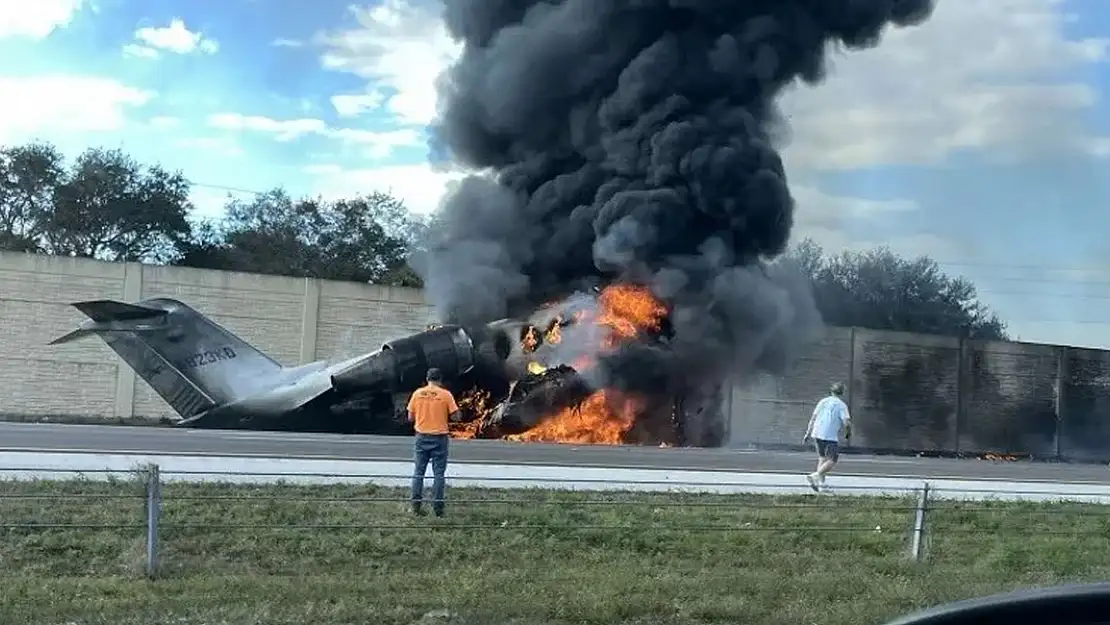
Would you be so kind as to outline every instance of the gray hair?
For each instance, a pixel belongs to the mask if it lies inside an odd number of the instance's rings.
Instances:
[[[834,382],[830,388],[830,393],[834,395],[840,396],[844,394],[846,389],[844,384],[841,382]]]

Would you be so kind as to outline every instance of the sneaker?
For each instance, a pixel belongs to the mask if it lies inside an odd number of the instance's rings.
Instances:
[[[819,488],[817,478],[815,474],[811,473],[806,475],[806,479],[809,484],[811,488],[814,492],[819,492]]]
[[[416,516],[423,517],[427,514],[425,510],[420,506],[413,506],[411,509],[412,514]]]
[[[432,512],[434,512],[434,516],[438,518],[442,518],[444,515],[444,510],[442,509],[436,509]]]

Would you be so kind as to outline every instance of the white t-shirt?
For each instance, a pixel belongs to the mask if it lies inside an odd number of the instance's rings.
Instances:
[[[837,441],[842,425],[850,420],[848,408],[844,401],[835,396],[828,396],[819,401],[814,409],[813,416],[814,420],[812,430],[810,434],[813,438],[830,441]]]

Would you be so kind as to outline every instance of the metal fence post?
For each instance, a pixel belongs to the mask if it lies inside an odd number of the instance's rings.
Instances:
[[[156,576],[158,569],[158,531],[161,509],[161,488],[159,466],[155,464],[148,465],[146,485],[146,510],[147,514],[146,531],[146,571],[148,578]]]
[[[911,557],[913,561],[920,561],[924,539],[925,521],[929,491],[929,482],[924,482],[919,494],[918,502],[915,513],[914,525],[912,534]]]

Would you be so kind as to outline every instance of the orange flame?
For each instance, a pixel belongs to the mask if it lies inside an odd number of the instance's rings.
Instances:
[[[550,329],[545,334],[544,339],[547,344],[557,344],[561,342],[562,338],[561,328],[562,318],[558,317],[553,321]]]
[[[592,394],[576,406],[561,410],[545,418],[535,427],[524,433],[507,438],[519,441],[612,444],[622,444],[647,405],[644,399],[604,389]],[[597,309],[591,320],[583,314],[576,314],[577,322],[589,321],[607,329],[602,347],[610,349],[647,331],[658,331],[669,311],[646,287],[628,284],[620,284],[605,288],[599,296]],[[548,333],[548,342],[557,343],[560,336],[558,321]],[[589,358],[582,358],[571,365],[577,370],[583,370],[592,364]]]
[[[524,433],[507,437],[514,441],[575,443],[586,444],[620,444],[643,409],[643,401],[634,397],[623,396],[612,390],[602,390],[592,394],[580,404],[560,411],[544,419],[535,427]]]
[[[527,353],[531,353],[538,347],[539,343],[538,333],[534,327],[529,326],[522,341],[522,348]]]
[[[558,344],[562,339],[562,326],[571,323],[592,323],[604,330],[600,348],[606,351],[646,333],[660,330],[668,312],[666,306],[645,287],[629,284],[608,286],[599,293],[596,308],[576,311],[570,318],[557,317],[546,331],[530,326],[522,336],[521,344],[525,353],[534,353],[541,343]],[[620,444],[627,441],[630,432],[648,407],[646,399],[610,389],[602,389],[590,395],[577,405],[556,411],[540,420],[539,424],[526,432],[505,437],[509,440],[535,442],[556,442],[590,444]],[[461,410],[478,417],[452,426],[452,436],[456,438],[476,438],[484,420],[494,408],[490,393],[475,389],[464,394],[458,402]],[[590,357],[582,357],[570,365],[576,370],[582,371],[594,365]],[[528,362],[528,372],[534,375],[542,374],[547,368],[542,362]]]
[[[608,287],[602,291],[599,297],[600,316],[595,322],[610,329],[606,347],[613,347],[623,340],[632,338],[644,331],[658,331],[668,313],[667,308],[647,288],[635,285],[623,284]]]
[[[450,424],[451,437],[461,439],[471,439],[475,438],[482,424],[483,418],[491,409],[491,394],[487,391],[479,389],[473,389],[461,395],[457,402],[460,410],[467,418],[463,422]]]

